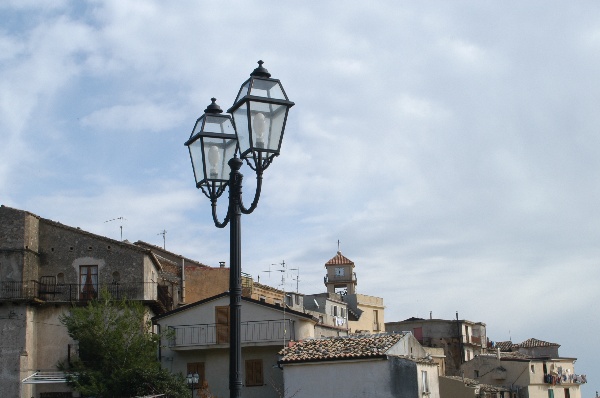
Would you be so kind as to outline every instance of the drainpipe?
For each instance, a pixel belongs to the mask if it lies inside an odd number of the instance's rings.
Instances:
[[[181,286],[181,296],[182,304],[185,304],[186,292],[186,288],[185,269],[185,260],[183,257],[181,260],[182,267],[181,276],[182,281]]]

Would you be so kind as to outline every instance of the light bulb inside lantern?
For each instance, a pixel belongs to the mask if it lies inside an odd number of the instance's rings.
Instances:
[[[264,140],[264,135],[266,124],[266,119],[263,113],[258,112],[255,116],[253,122],[253,130],[256,135],[256,147],[260,148],[264,148],[265,143]]]
[[[209,149],[207,155],[210,167],[210,178],[215,179],[218,177],[217,166],[220,161],[220,155],[218,147],[214,145],[212,145]]]

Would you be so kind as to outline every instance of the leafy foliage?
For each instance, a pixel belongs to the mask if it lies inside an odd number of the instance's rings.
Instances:
[[[151,324],[144,308],[139,302],[113,300],[107,291],[102,293],[99,299],[91,301],[84,307],[74,307],[59,320],[67,327],[70,336],[79,343],[79,357],[69,364],[59,364],[60,369],[69,370],[68,382],[70,386],[85,396],[93,396],[98,398],[139,396],[164,393],[169,397],[188,397],[189,391],[182,376],[173,375],[160,367],[156,354],[160,336],[151,333]]]

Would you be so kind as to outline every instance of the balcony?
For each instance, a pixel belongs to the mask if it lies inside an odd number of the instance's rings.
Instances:
[[[0,282],[0,301],[26,301],[49,302],[84,302],[98,298],[98,292],[106,289],[114,299],[138,300],[143,301],[155,306],[155,310],[160,313],[172,309],[173,305],[173,300],[166,287],[153,282],[113,283],[92,285],[49,283],[43,283],[34,280],[27,282],[4,281]]]
[[[226,324],[197,324],[195,325],[185,325],[169,327],[169,331],[173,333],[173,335],[169,342],[169,347],[174,348],[184,348],[222,344],[229,344],[229,326]],[[273,320],[241,322],[241,343],[252,344],[267,345],[271,343],[283,344],[284,339],[287,341],[295,339],[294,326],[294,321],[287,319]]]

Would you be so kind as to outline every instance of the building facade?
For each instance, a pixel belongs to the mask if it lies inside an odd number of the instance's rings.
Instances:
[[[425,347],[444,348],[446,374],[455,376],[460,374],[460,368],[461,364],[472,359],[477,355],[487,352],[488,339],[486,333],[486,324],[479,322],[474,322],[466,320],[459,320],[457,314],[457,319],[453,320],[410,318],[406,320],[397,322],[389,322],[385,324],[385,328],[386,332],[394,332],[411,331],[417,340]]]
[[[283,368],[285,396],[300,398],[329,397],[362,397],[383,398],[402,397],[407,398],[440,397],[439,390],[437,366],[432,362],[423,349],[410,333],[403,334],[356,336],[309,340],[299,342],[281,351],[282,359],[278,362]]]
[[[495,348],[495,352],[476,356],[473,360],[464,363],[461,368],[465,375],[482,383],[509,388],[513,395],[519,398],[581,398],[580,385],[588,381],[586,376],[575,373],[574,364],[577,358],[559,357],[558,352],[558,344],[534,339],[530,339],[520,344],[505,344]]]
[[[178,304],[179,290],[177,276],[164,269],[152,251],[129,243],[113,240],[37,216],[26,211],[0,206],[0,358],[0,390],[5,397],[42,398],[62,393],[69,397],[71,393],[65,383],[39,384],[31,376],[38,371],[47,372],[56,371],[59,362],[67,362],[71,356],[76,355],[77,348],[58,318],[73,305],[79,305],[97,297],[101,290],[107,290],[113,297],[139,301],[144,304],[150,314],[158,314],[174,308]]]
[[[198,372],[213,396],[229,396],[228,374],[229,360],[229,296],[227,292],[174,310],[157,316],[152,320],[163,331],[168,331],[171,337],[161,342],[162,349],[160,355],[161,365],[173,373],[180,373],[184,375],[190,372]],[[315,326],[317,322],[311,315],[289,309],[243,296],[241,314],[241,336],[243,383],[242,395],[246,398],[278,398],[283,390],[283,377],[281,369],[277,365],[278,353],[282,348],[295,341],[314,338]]]

